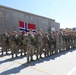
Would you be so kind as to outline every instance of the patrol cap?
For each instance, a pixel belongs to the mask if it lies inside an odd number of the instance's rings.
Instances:
[[[13,33],[18,33],[15,31],[13,31]]]
[[[45,35],[48,35],[47,31],[46,33],[45,31]]]
[[[42,30],[40,29],[37,30],[42,32]]]
[[[23,30],[22,33],[23,34],[26,32]]]

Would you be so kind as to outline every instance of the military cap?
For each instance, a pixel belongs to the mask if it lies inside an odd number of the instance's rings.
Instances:
[[[43,31],[40,29],[38,29],[38,31]]]
[[[16,33],[18,32],[14,31],[12,32]]]
[[[47,31],[46,33],[45,31],[45,35],[48,35]]]

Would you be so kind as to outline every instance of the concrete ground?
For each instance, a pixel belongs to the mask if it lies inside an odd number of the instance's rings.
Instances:
[[[63,52],[60,53],[46,58],[39,60],[37,60],[28,64],[26,64],[26,56],[20,57],[15,58],[11,59],[11,55],[8,55],[4,54],[6,55],[1,55],[1,51],[0,54],[0,75],[76,75],[76,49],[73,49]],[[34,57],[35,59],[35,56]]]

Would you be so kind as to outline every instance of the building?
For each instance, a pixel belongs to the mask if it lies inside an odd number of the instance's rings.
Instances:
[[[56,30],[57,32],[60,28],[60,23],[55,22],[55,20],[53,19],[48,18],[41,16],[37,15],[22,11],[7,7],[3,6],[0,6],[0,33],[2,33],[4,29],[7,29],[9,33],[13,33],[11,32],[15,30],[18,32],[20,31],[19,28],[19,21],[22,21],[27,23],[31,23],[36,25],[36,29],[37,31],[40,27],[41,28],[43,32],[48,32],[52,29]]]
[[[73,28],[71,29],[76,32],[76,27],[75,27]]]

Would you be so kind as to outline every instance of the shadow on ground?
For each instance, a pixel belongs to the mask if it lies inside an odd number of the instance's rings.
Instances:
[[[39,60],[33,61],[35,62],[31,62],[30,61],[29,66],[33,66],[37,64],[42,63],[45,61],[56,60],[54,59],[63,55],[66,55],[66,53],[75,51],[76,49],[76,48],[73,49],[71,49],[57,54],[53,55],[49,57],[44,58]],[[16,67],[13,68],[5,71],[0,74],[0,75],[4,75],[17,74],[18,73],[23,69],[28,67],[25,61],[25,64],[21,64],[20,66]],[[19,59],[21,59],[26,56],[22,56],[24,57],[13,58],[15,59],[9,59],[2,61],[0,61],[0,64],[13,61],[14,60]]]

